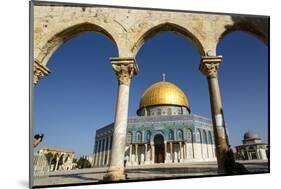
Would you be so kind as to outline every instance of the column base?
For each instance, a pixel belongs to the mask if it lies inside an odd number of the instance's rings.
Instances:
[[[126,175],[124,173],[124,169],[123,167],[119,167],[115,166],[116,167],[109,167],[109,168],[106,174],[104,175],[103,180],[106,181],[113,181],[126,180]]]

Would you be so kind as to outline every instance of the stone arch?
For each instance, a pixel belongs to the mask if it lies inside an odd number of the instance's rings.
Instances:
[[[167,31],[174,32],[183,36],[192,42],[193,45],[197,48],[199,53],[202,55],[204,55],[204,49],[202,44],[196,36],[190,31],[186,28],[182,26],[175,23],[165,22],[149,28],[149,29],[142,33],[135,43],[132,49],[131,48],[132,53],[136,56],[140,48],[141,48],[145,41],[161,32],[165,32]]]
[[[44,66],[46,66],[50,58],[57,49],[65,42],[71,39],[76,36],[86,32],[93,32],[101,34],[105,36],[109,39],[115,44],[117,49],[117,53],[119,54],[119,50],[118,45],[112,34],[102,27],[102,26],[87,22],[76,24],[59,31],[50,38],[47,41],[43,46],[40,51],[40,52],[36,58],[35,56],[35,61],[40,64]]]
[[[245,32],[255,37],[261,41],[266,45],[268,45],[268,32],[267,24],[263,24],[257,25],[259,24],[254,24],[253,22],[245,20],[243,21],[235,21],[235,18],[234,20],[234,24],[224,26],[224,31],[219,35],[216,47],[217,48],[219,44],[223,39],[227,35],[236,31],[240,31]]]

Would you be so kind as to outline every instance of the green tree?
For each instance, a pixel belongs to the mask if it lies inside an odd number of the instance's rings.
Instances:
[[[77,168],[80,169],[86,168],[90,168],[91,166],[90,162],[85,158],[84,157],[80,157],[80,158],[77,162]]]

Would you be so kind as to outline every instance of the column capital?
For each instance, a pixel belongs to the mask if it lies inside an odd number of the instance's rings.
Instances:
[[[201,58],[201,62],[199,66],[199,70],[205,75],[209,78],[215,78],[217,77],[219,65],[222,61],[222,56],[202,56]]]
[[[117,77],[120,86],[120,84],[130,85],[130,82],[133,76],[137,74],[139,70],[135,60],[135,58],[129,57],[112,57],[114,58],[110,58],[110,61]]]
[[[33,68],[33,82],[34,86],[37,84],[40,79],[42,79],[42,78],[50,73],[50,70],[45,66],[41,64],[37,61],[34,61]]]

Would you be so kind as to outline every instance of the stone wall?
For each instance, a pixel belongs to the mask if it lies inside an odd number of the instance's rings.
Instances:
[[[45,155],[43,154],[36,154],[38,153],[34,154],[33,159],[34,157],[33,162],[33,176],[35,177],[39,177],[46,176],[47,172],[49,172],[49,167],[47,159]]]

